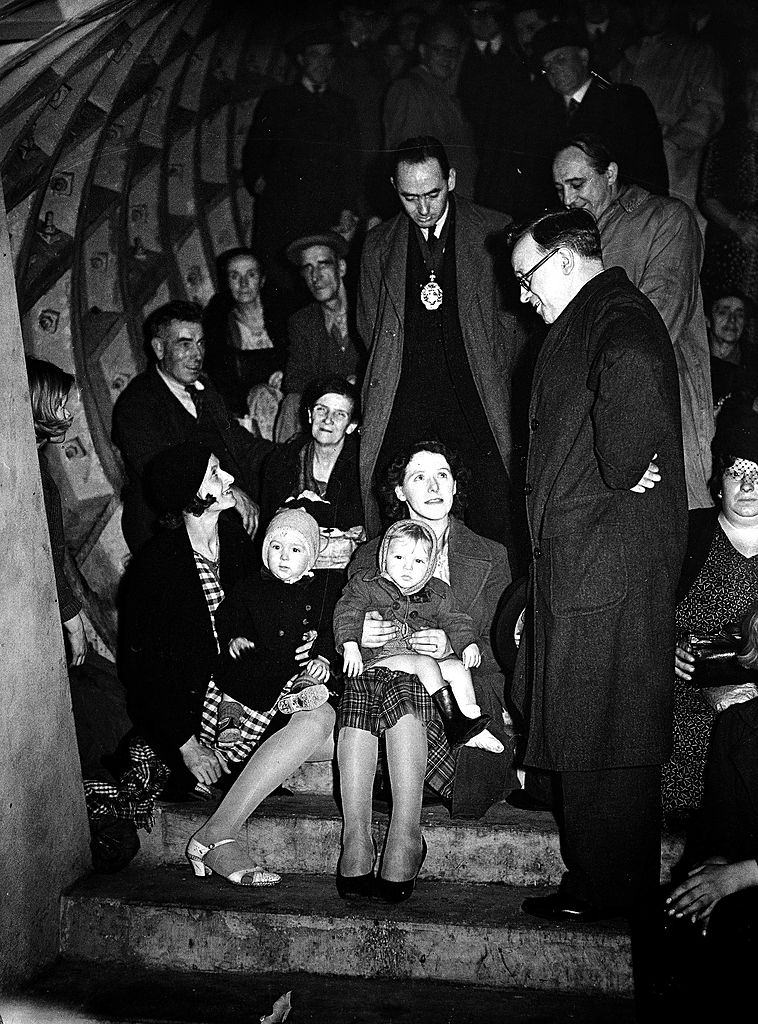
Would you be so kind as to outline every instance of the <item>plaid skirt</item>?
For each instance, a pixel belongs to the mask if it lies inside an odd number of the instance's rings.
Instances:
[[[367,731],[379,737],[406,715],[411,715],[425,723],[427,729],[428,753],[425,779],[427,784],[444,798],[450,798],[455,770],[456,757],[449,744],[435,706],[416,676],[384,667],[369,667],[355,679],[346,678],[344,690],[338,711],[339,728],[350,727]]]

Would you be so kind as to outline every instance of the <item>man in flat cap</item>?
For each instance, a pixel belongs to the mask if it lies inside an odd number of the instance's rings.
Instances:
[[[292,84],[277,86],[261,95],[242,154],[242,175],[246,187],[255,200],[253,244],[268,267],[270,283],[285,291],[287,286],[286,266],[277,262],[288,244],[312,230],[325,230],[353,221],[362,210],[359,135],[353,103],[328,86],[334,66],[334,31],[327,25],[299,33],[288,46],[300,76]]]
[[[314,381],[339,374],[360,387],[364,360],[364,350],[355,328],[353,304],[349,302],[345,284],[348,244],[340,234],[329,231],[304,236],[291,242],[286,249],[287,258],[299,271],[314,301],[290,316],[288,320],[288,334],[289,348],[283,381],[284,396],[276,424],[276,441],[285,441],[296,433],[300,426],[300,407],[303,394]]]
[[[661,130],[652,105],[643,90],[633,86],[611,84],[590,70],[589,51],[583,30],[564,22],[551,22],[537,32],[532,43],[534,58],[552,89],[541,92],[532,112],[529,148],[550,162],[554,153],[563,146],[571,134],[594,132],[616,156],[628,182],[639,185],[655,194],[668,195],[668,175]],[[545,193],[548,203],[555,198],[547,187]],[[549,166],[540,162],[541,171]]]

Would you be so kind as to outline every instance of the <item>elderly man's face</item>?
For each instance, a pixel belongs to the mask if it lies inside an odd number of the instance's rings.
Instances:
[[[494,37],[502,30],[498,19],[501,12],[502,5],[494,0],[474,0],[464,5],[464,14],[470,31],[475,40],[488,41]]]
[[[306,285],[317,302],[322,303],[332,301],[338,297],[343,278],[346,271],[346,265],[344,260],[338,258],[328,246],[314,245],[303,250],[300,259],[300,270]]]
[[[461,46],[461,39],[457,32],[451,28],[442,28],[427,42],[420,44],[419,51],[422,59],[432,76],[440,80],[446,81],[452,77],[457,69]]]
[[[615,185],[617,178],[617,164],[611,163],[607,171],[601,174],[591,164],[585,153],[576,147],[568,147],[558,153],[553,164],[553,178],[555,187],[561,202],[565,207],[573,209],[587,209],[597,219],[610,204],[615,194]]]
[[[745,303],[737,296],[726,296],[713,302],[710,313],[709,320],[713,336],[721,343],[727,345],[735,345],[740,339],[744,330],[746,316]]]
[[[201,372],[205,349],[202,325],[197,323],[181,321],[171,321],[151,342],[161,369],[168,377],[185,386],[195,384]]]
[[[589,55],[587,49],[574,46],[564,46],[548,52],[543,57],[542,64],[549,82],[555,91],[564,96],[571,96],[589,77],[588,67]]]
[[[407,215],[422,229],[432,228],[443,215],[447,206],[449,192],[455,188],[455,171],[452,167],[446,179],[437,159],[428,159],[420,163],[399,162],[394,183],[401,203]]]
[[[545,322],[549,324],[554,322],[569,302],[565,291],[560,248],[545,252],[540,249],[531,234],[526,234],[515,245],[512,256],[512,265],[520,286],[520,296],[521,302],[530,304]]]

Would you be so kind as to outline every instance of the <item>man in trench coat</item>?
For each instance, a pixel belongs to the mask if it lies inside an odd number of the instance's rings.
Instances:
[[[557,895],[526,899],[523,910],[547,919],[593,920],[630,913],[654,896],[659,880],[661,827],[660,768],[671,750],[674,635],[674,593],[684,552],[687,520],[677,369],[671,343],[659,314],[619,267],[604,271],[597,225],[587,210],[564,210],[540,216],[515,242],[512,259],[523,302],[529,302],[550,327],[536,362],[530,408],[530,439],[527,466],[527,513],[532,551],[530,610],[519,653],[514,695],[527,723],[526,765],[555,773],[564,873]]]

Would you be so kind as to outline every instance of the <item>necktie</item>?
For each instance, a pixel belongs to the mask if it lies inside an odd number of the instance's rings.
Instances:
[[[198,418],[199,418],[202,406],[202,393],[193,385],[186,385],[185,389],[190,397],[196,409]]]
[[[341,351],[344,351],[346,344],[338,324],[334,323],[331,328],[330,335],[333,340]]]
[[[572,97],[569,101],[567,108],[567,119],[570,121],[575,113],[580,104],[576,99]]]
[[[438,240],[434,232],[433,228],[428,229],[427,243],[430,253],[434,255],[436,247]]]

